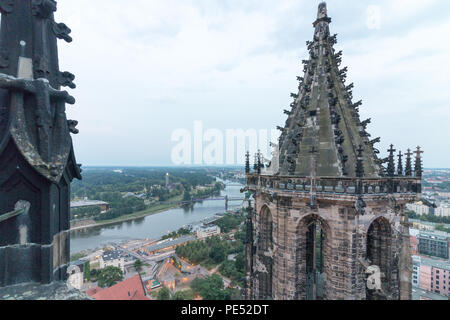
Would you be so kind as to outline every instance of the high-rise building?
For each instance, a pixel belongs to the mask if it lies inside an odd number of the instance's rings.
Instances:
[[[432,256],[444,259],[449,259],[449,243],[450,237],[445,236],[431,233],[420,233],[418,237],[418,253],[424,255]]]
[[[394,154],[395,150],[391,144],[388,158],[380,159],[375,145],[380,138],[372,139],[366,129],[371,120],[361,121],[359,115],[360,102],[352,103],[352,84],[345,85],[347,68],[341,68],[342,51],[335,51],[336,35],[330,35],[329,25],[331,21],[325,3],[320,3],[312,41],[307,42],[310,58],[304,61],[304,77],[297,77],[300,82],[298,93],[292,93],[293,101],[284,127],[279,127],[282,133],[272,163],[265,168],[261,155],[257,154],[253,172],[250,173],[249,156],[246,165],[246,189],[254,195],[254,209],[247,219],[246,276],[245,294],[248,299],[278,299],[283,300],[312,299],[411,299],[411,277],[412,263],[409,244],[409,224],[405,208],[406,204],[416,201],[421,190],[422,163],[420,147],[416,152],[415,166],[413,171],[410,150],[406,154],[406,164],[403,168],[403,154]]]

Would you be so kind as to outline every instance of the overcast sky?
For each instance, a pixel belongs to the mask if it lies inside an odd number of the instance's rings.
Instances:
[[[272,129],[285,123],[283,111],[291,104],[290,92],[297,92],[296,75],[302,75],[301,59],[307,59],[306,41],[311,39],[319,1],[301,0],[59,0],[56,21],[65,23],[71,28],[74,41],[70,44],[60,41],[60,68],[75,73],[77,88],[71,92],[77,99],[76,106],[68,106],[68,118],[78,120],[80,132],[74,139],[77,160],[84,165],[171,165],[171,150],[177,143],[170,141],[173,131],[182,127],[193,132],[194,120],[202,121],[204,129]],[[424,148],[424,167],[450,167],[449,127],[450,75],[450,0],[392,0],[362,1],[332,0],[328,2],[328,14],[332,18],[331,33],[338,33],[337,50],[343,50],[343,65],[349,68],[347,83],[355,82],[354,101],[363,100],[361,119],[373,118],[368,128],[373,138],[380,136],[381,142],[378,146],[384,156],[390,142],[403,151],[420,145]]]

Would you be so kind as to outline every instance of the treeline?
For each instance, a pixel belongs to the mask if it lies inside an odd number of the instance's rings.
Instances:
[[[205,278],[197,278],[192,281],[190,286],[192,290],[196,295],[200,295],[204,300],[241,300],[242,297],[238,289],[229,288],[225,288],[222,278],[218,274],[214,274]]]
[[[203,278],[197,278],[192,281],[188,290],[178,291],[171,296],[170,291],[165,287],[162,288],[155,294],[158,300],[193,300],[197,296],[201,296],[205,300],[241,300],[242,296],[239,290],[234,288],[225,288],[222,278],[216,274]]]
[[[112,168],[85,168],[83,175],[83,180],[79,181],[74,181],[72,185],[72,198],[76,197],[81,198],[87,197],[94,199],[94,194],[105,192],[131,192],[135,193],[143,191],[144,187],[148,188],[156,185],[165,186],[166,178],[166,173],[170,174],[169,183],[180,183],[184,186],[193,186],[211,184],[215,182],[215,178],[206,170],[201,168],[194,168],[190,169],[182,168],[124,168],[122,173],[114,172]]]
[[[73,208],[70,211],[70,218],[71,220],[76,219],[81,219],[94,216],[98,216],[101,212],[101,208],[97,206],[93,207]]]
[[[215,224],[218,225],[223,233],[227,233],[236,228],[243,222],[245,221],[245,215],[242,213],[238,214],[226,213],[224,217],[216,221]]]
[[[197,241],[191,242],[185,245],[180,246],[176,248],[176,254],[194,264],[200,264],[208,268],[223,262],[226,258],[228,253],[232,247],[226,240],[223,240],[217,236],[208,238],[203,241]]]
[[[165,239],[174,238],[172,239],[178,238],[182,236],[185,236],[191,234],[191,232],[189,229],[183,228],[181,228],[177,231],[175,231],[165,235],[160,238],[163,240],[167,240]]]
[[[234,241],[223,240],[217,236],[209,238],[204,241],[195,241],[176,248],[176,254],[194,264],[200,264],[209,269],[210,268],[221,263],[219,270],[222,275],[231,279],[240,285],[243,285],[243,279],[245,275],[245,259],[244,255],[245,243],[245,225],[243,225],[241,229],[234,234]],[[228,256],[234,254],[236,255],[234,260],[228,260]]]
[[[450,217],[444,217],[436,216],[432,214],[424,215],[419,215],[412,211],[409,211],[409,218],[411,219],[415,219],[427,222],[439,223],[450,224]]]

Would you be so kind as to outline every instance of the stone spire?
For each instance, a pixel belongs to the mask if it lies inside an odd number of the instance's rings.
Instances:
[[[248,174],[250,173],[250,155],[248,151],[246,154],[245,169],[245,173]]]
[[[391,143],[390,148],[388,151],[389,153],[387,170],[387,174],[389,177],[393,177],[395,174],[395,166],[394,157],[394,153],[396,150],[394,149],[392,144]]]
[[[398,161],[397,172],[398,176],[402,176],[403,174],[403,165],[402,158],[403,156],[401,151],[399,151],[398,157]]]
[[[406,161],[405,172],[405,176],[412,176],[412,167],[411,158],[412,154],[410,149],[408,149],[406,154],[405,155],[407,156]]]
[[[362,146],[363,145],[360,145],[357,151],[358,151],[357,165],[356,168],[356,177],[360,178],[363,177],[364,177],[363,156],[363,152],[364,150]]]
[[[364,150],[361,157],[365,177],[378,177],[380,168],[376,154],[377,150],[373,146],[380,139],[369,140],[370,134],[366,133],[366,128],[371,119],[361,122],[358,114],[361,101],[354,103],[352,94],[353,84],[345,85],[347,68],[340,68],[342,60],[342,51],[337,52],[333,47],[336,43],[336,35],[330,36],[329,25],[332,19],[328,17],[326,3],[319,4],[317,19],[313,24],[314,32],[313,41],[308,41],[309,59],[303,61],[303,77],[297,77],[300,83],[298,93],[290,94],[294,100],[291,106],[291,111],[285,112],[288,118],[284,127],[278,127],[282,132],[279,145],[280,155],[280,175],[293,176],[310,176],[311,158],[309,151],[313,148],[317,149],[316,164],[318,177],[355,177],[359,146],[363,146]]]
[[[0,216],[11,216],[0,223],[0,286],[29,282],[49,283],[53,281],[65,279],[70,256],[70,183],[74,178],[81,179],[81,170],[76,161],[70,133],[78,134],[77,121],[66,119],[66,106],[75,104],[75,99],[66,91],[61,90],[62,85],[74,89],[74,81],[75,76],[69,72],[60,72],[58,57],[58,39],[71,43],[70,30],[64,23],[55,23],[54,14],[58,7],[55,0],[1,0],[0,5],[1,21],[0,38]]]
[[[421,154],[425,152],[423,151],[421,151],[421,147],[418,146],[416,151],[414,153],[416,154],[415,165],[415,176],[418,177],[422,177],[423,170],[422,169],[422,163]]]

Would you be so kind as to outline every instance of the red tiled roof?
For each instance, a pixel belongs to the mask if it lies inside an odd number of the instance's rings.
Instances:
[[[145,290],[140,276],[139,274],[131,278],[123,281],[109,288],[98,291],[92,297],[97,300],[150,300],[145,294]]]
[[[92,288],[86,291],[85,293],[90,296],[93,296],[97,293],[103,290],[104,290],[104,288],[98,287],[94,288]]]

